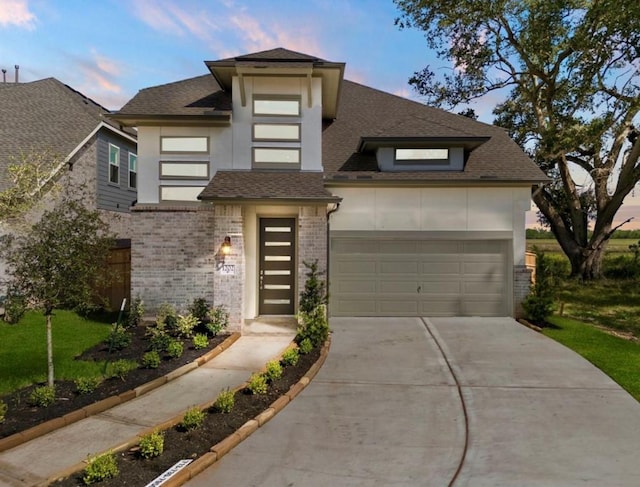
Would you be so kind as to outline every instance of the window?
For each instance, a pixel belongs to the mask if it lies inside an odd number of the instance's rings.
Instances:
[[[198,201],[197,196],[204,190],[204,186],[160,186],[160,197],[161,201]]]
[[[299,97],[291,97],[293,98],[274,96],[258,96],[253,99],[253,112],[255,116],[300,116],[300,109],[301,103]]]
[[[253,124],[253,139],[261,141],[289,141],[296,142],[300,141],[300,124],[280,124],[258,123]]]
[[[114,145],[109,144],[109,182],[112,183],[119,184],[119,168],[120,148]]]
[[[395,161],[405,164],[426,163],[448,163],[449,155],[449,150],[446,148],[403,148],[395,150]]]
[[[178,136],[174,137],[162,137],[161,138],[161,153],[198,153],[207,154],[209,151],[209,138],[205,136],[199,137]]]
[[[205,161],[199,162],[161,161],[160,166],[160,178],[185,179],[209,179],[209,163]]]
[[[267,166],[278,165],[287,167],[300,165],[300,148],[253,148],[253,158],[255,166]]]
[[[129,181],[129,188],[137,188],[137,154],[129,153],[128,163]]]

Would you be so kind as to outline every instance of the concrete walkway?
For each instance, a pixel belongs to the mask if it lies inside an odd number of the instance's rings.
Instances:
[[[273,487],[292,486],[474,486],[596,486],[619,487],[640,485],[637,457],[640,450],[640,404],[591,364],[557,343],[506,318],[466,318],[400,319],[343,318],[330,320],[334,333],[329,358],[312,383],[283,411],[216,464],[188,483],[190,487],[225,485]]]
[[[87,457],[124,443],[144,431],[176,416],[192,406],[214,400],[222,389],[235,387],[246,381],[252,372],[259,370],[270,360],[277,356],[289,345],[295,334],[294,329],[276,334],[243,336],[220,355],[198,368],[140,397],[97,415],[85,419],[14,448],[0,453],[0,486],[18,487],[35,485],[66,468],[84,461]]]

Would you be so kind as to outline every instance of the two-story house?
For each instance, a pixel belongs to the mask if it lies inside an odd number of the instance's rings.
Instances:
[[[335,316],[454,315],[514,315],[530,284],[525,265],[525,213],[530,207],[530,189],[547,178],[502,129],[392,95],[343,79],[345,65],[280,48],[206,63],[209,74],[142,90],[113,117],[121,124],[138,127],[138,203],[132,209],[132,293],[143,298],[150,310],[167,301],[182,307],[197,296],[229,308],[233,329],[241,329],[245,321],[272,315],[294,315],[307,270],[303,262],[317,260],[329,279],[330,313]]]
[[[54,78],[24,83],[0,83],[0,105],[2,112],[0,119],[0,192],[12,185],[7,169],[11,165],[44,155],[59,161],[58,171],[51,177],[70,186],[71,191],[83,189],[82,197],[90,208],[99,210],[115,234],[122,240],[129,240],[129,209],[137,198],[137,143],[135,130],[124,128],[105,116],[111,112],[89,98]],[[34,223],[42,212],[40,208],[20,217],[21,222]],[[47,192],[40,206],[46,208],[55,204],[56,195]],[[15,231],[12,222],[0,222],[0,234]],[[0,286],[6,272],[0,260]],[[128,288],[128,282],[121,285]],[[63,174],[68,177],[58,178]]]

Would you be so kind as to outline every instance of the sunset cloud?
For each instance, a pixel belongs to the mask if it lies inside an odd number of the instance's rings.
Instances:
[[[0,26],[16,26],[30,30],[35,29],[36,16],[29,10],[28,1],[26,0],[0,0]]]

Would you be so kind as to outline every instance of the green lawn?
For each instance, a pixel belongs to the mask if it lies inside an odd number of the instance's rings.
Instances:
[[[598,367],[632,395],[636,400],[640,401],[640,343],[634,342],[613,336],[589,325],[572,319],[554,316],[549,321],[560,328],[556,329],[547,328],[543,330],[544,334],[563,344],[581,355]]]
[[[43,315],[29,311],[18,324],[10,325],[0,320],[0,395],[33,383],[46,381],[47,368],[46,351],[46,327]],[[73,379],[80,376],[101,376],[105,364],[73,360],[73,358],[85,350],[104,340],[110,332],[110,324],[83,318],[69,311],[56,311],[52,319],[55,379]]]
[[[562,253],[561,249],[556,239],[528,239],[526,243],[527,245],[527,250],[533,250],[534,246],[543,252],[556,253]],[[607,245],[606,250],[607,253],[624,253],[629,252],[629,245],[636,244],[638,243],[638,239],[610,239]]]

